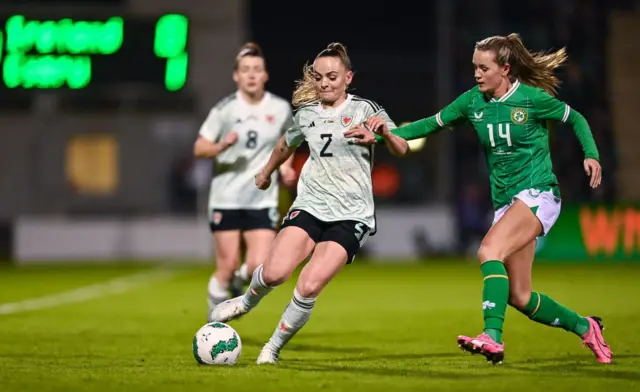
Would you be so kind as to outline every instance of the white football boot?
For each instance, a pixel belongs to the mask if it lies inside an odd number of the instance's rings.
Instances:
[[[239,296],[223,302],[219,304],[215,307],[211,313],[209,318],[209,322],[220,322],[225,323],[232,320],[236,319],[248,312],[243,302],[243,296]]]
[[[273,364],[277,362],[279,358],[279,354],[276,350],[271,347],[270,343],[267,343],[262,349],[257,359],[256,364]]]

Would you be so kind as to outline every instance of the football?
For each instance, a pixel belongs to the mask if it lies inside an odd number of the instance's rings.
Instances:
[[[240,357],[242,349],[242,343],[239,334],[230,326],[224,323],[214,322],[205,325],[198,330],[193,339],[193,354],[197,362],[204,365],[234,365]]]

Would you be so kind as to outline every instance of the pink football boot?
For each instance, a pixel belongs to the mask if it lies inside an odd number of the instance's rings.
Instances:
[[[604,327],[601,323],[601,318],[592,316],[585,318],[589,321],[590,327],[587,333],[583,337],[583,341],[582,346],[586,346],[590,348],[595,355],[598,362],[603,363],[612,363],[612,352],[609,346],[605,341],[602,332]]]
[[[466,336],[458,336],[457,341],[460,348],[464,351],[470,352],[473,354],[481,354],[487,358],[485,359],[495,365],[502,363],[504,358],[504,344],[500,344],[496,342],[486,333],[482,333],[478,337],[474,338]]]

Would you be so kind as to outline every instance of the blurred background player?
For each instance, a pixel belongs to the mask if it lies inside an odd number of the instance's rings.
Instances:
[[[278,185],[273,186],[265,192],[255,189],[254,175],[268,161],[271,150],[292,122],[290,103],[264,89],[268,76],[262,51],[256,43],[246,43],[236,57],[233,78],[237,85],[237,91],[223,99],[214,106],[201,128],[194,146],[194,155],[199,158],[213,158],[215,162],[215,174],[211,182],[208,210],[211,230],[213,234],[216,257],[216,272],[211,276],[208,286],[208,314],[219,303],[229,298],[229,290],[234,297],[243,293],[245,282],[267,252],[275,236],[279,218],[278,209]],[[291,185],[295,180],[295,173],[289,160],[279,167],[280,176],[286,185]],[[246,249],[245,263],[239,271],[243,239]],[[278,179],[274,173],[273,180]]]
[[[426,136],[448,126],[471,122],[484,148],[490,175],[493,203],[495,211],[493,225],[482,241],[478,254],[484,281],[483,298],[484,332],[476,337],[458,336],[458,344],[466,351],[481,353],[494,363],[502,362],[504,354],[502,332],[507,303],[531,319],[545,325],[562,328],[579,335],[601,363],[611,363],[611,350],[603,339],[601,320],[596,317],[583,317],[563,306],[544,294],[532,291],[531,276],[537,237],[546,235],[560,215],[561,202],[558,182],[552,168],[548,138],[548,121],[560,121],[571,125],[584,151],[584,169],[590,178],[590,186],[595,189],[601,183],[601,170],[598,151],[589,126],[583,115],[553,97],[560,82],[554,75],[554,70],[565,62],[567,57],[564,49],[549,54],[528,52],[517,33],[507,36],[493,36],[476,43],[473,61],[477,86],[466,92],[434,116],[395,129],[393,133],[409,140]],[[384,122],[377,121],[375,131],[385,133],[389,132]],[[371,135],[361,131],[362,139],[370,141]]]
[[[303,167],[298,185],[298,194],[263,264],[255,270],[250,286],[244,295],[221,304],[213,310],[212,320],[226,322],[249,312],[273,289],[287,280],[296,268],[313,252],[311,258],[301,272],[291,301],[285,310],[275,331],[257,359],[257,363],[272,363],[277,361],[281,349],[309,319],[317,297],[332,278],[346,264],[351,263],[360,248],[375,229],[374,205],[371,172],[373,164],[373,146],[360,146],[345,133],[353,124],[361,122],[374,115],[379,116],[389,129],[396,127],[384,110],[374,102],[346,93],[353,77],[351,62],[343,44],[333,43],[317,55],[312,66],[305,67],[304,76],[293,95],[293,105],[298,108],[293,125],[279,141],[265,167],[256,175],[255,182],[260,189],[269,190],[274,172],[289,158],[303,141],[307,141],[311,155]],[[387,144],[391,152],[397,155],[405,155],[408,151],[407,141],[387,133]]]

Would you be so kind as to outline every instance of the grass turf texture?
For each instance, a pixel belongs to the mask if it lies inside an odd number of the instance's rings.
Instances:
[[[255,366],[257,354],[272,332],[292,294],[294,279],[273,292],[250,314],[232,324],[242,337],[243,351],[239,364],[233,367],[209,367],[196,364],[191,348],[192,335],[205,323],[206,286],[210,270],[202,267],[178,267],[174,277],[84,302],[28,312],[0,316],[0,391],[71,391],[75,390],[180,391],[201,388],[222,391],[303,391],[320,390],[345,391],[461,390],[516,391],[561,390],[632,390],[640,387],[640,284],[640,264],[537,265],[534,269],[534,289],[544,292],[583,315],[595,314],[604,318],[605,335],[614,352],[614,365],[600,365],[587,348],[580,348],[580,340],[568,332],[539,325],[509,308],[505,325],[505,364],[494,368],[481,357],[460,352],[455,341],[457,334],[479,334],[482,326],[481,296],[482,280],[477,264],[450,261],[416,265],[373,265],[360,262],[345,268],[321,295],[309,323],[282,352],[280,364]],[[0,304],[51,295],[146,270],[148,266],[97,266],[0,268]]]

